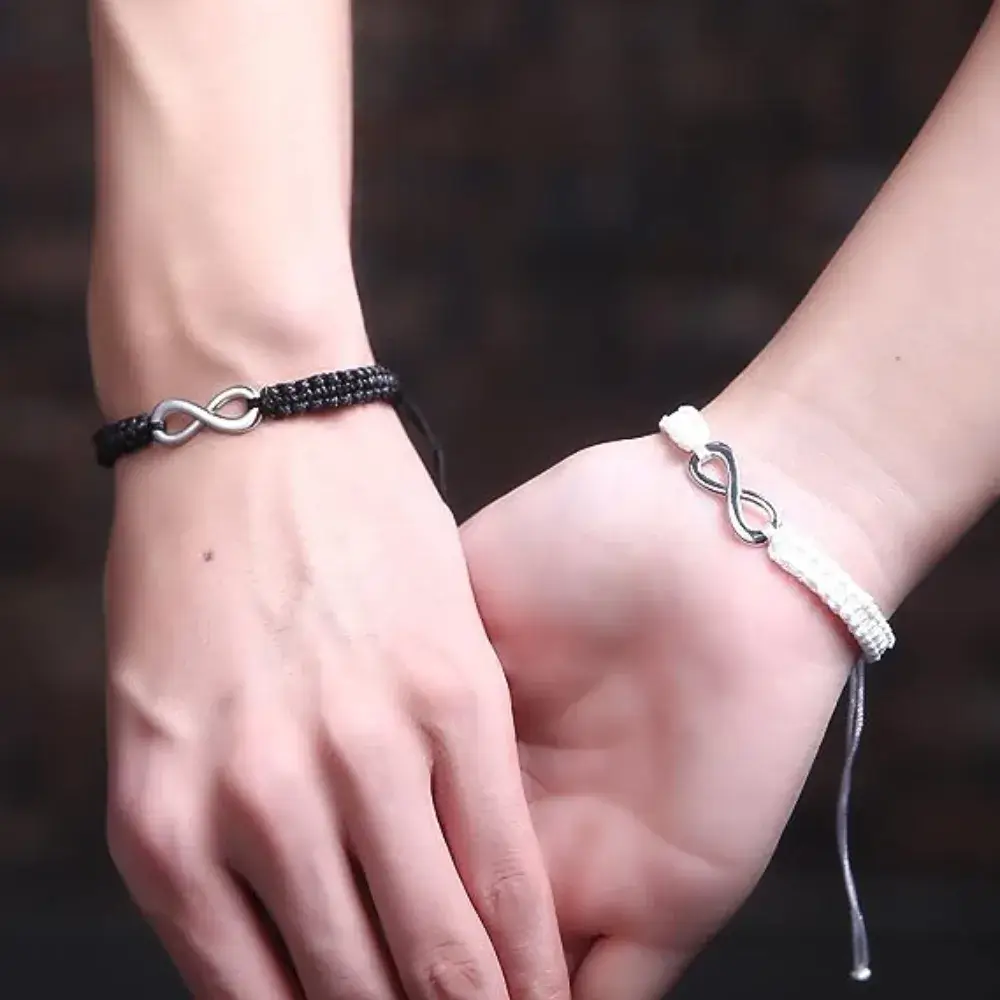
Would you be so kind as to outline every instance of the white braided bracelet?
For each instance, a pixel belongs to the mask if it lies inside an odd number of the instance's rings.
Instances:
[[[683,406],[660,421],[660,428],[678,448],[691,455],[688,466],[691,477],[700,487],[725,497],[729,520],[738,537],[749,545],[766,546],[767,554],[775,564],[811,591],[845,624],[862,652],[851,672],[848,687],[848,726],[846,756],[838,798],[837,817],[838,851],[849,904],[852,928],[853,978],[866,981],[870,976],[868,937],[851,867],[847,825],[853,768],[865,719],[865,664],[876,662],[895,644],[894,632],[872,596],[856,583],[843,568],[807,538],[782,523],[776,508],[763,496],[742,486],[739,466],[730,445],[713,440],[706,420],[695,407]],[[747,521],[743,509],[747,504],[765,515],[766,522],[757,528]],[[719,482],[704,470],[712,462],[725,468],[726,478]]]

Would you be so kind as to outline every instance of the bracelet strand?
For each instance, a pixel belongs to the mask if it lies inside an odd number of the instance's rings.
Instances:
[[[150,411],[106,424],[93,435],[96,460],[101,467],[110,468],[121,458],[153,445],[180,446],[206,428],[224,434],[235,435],[250,432],[263,420],[276,420],[376,402],[389,402],[424,438],[431,453],[433,478],[441,494],[445,497],[445,470],[443,449],[420,410],[403,394],[398,376],[384,366],[377,364],[350,369],[320,373],[298,380],[266,386],[258,390],[240,385],[227,388],[218,393],[204,406],[182,399],[164,399]],[[167,426],[168,418],[179,414],[188,418],[188,424],[171,431]],[[234,413],[225,409],[234,403],[242,403],[242,411]]]
[[[737,536],[748,545],[765,547],[772,562],[818,597],[848,628],[860,651],[850,673],[847,689],[847,744],[837,803],[836,826],[838,853],[849,908],[852,934],[853,978],[860,981],[870,979],[869,942],[850,857],[848,823],[853,770],[865,721],[865,677],[867,664],[877,662],[895,643],[894,632],[873,598],[832,559],[810,540],[782,523],[776,508],[763,496],[742,486],[739,466],[732,448],[724,442],[713,440],[707,423],[699,410],[686,405],[661,420],[660,428],[678,448],[690,455],[688,467],[692,480],[706,491],[724,496],[729,520]],[[744,507],[753,507],[767,519],[757,527],[746,518]],[[724,468],[725,480],[716,480],[705,468],[713,463]]]
[[[182,399],[164,399],[150,412],[124,418],[101,427],[93,437],[97,463],[109,469],[120,458],[155,444],[174,446],[185,443],[205,428],[226,434],[242,434],[254,429],[262,419],[278,419],[379,401],[399,404],[402,398],[399,378],[381,364],[317,374],[303,379],[266,386],[258,390],[245,386],[233,386],[217,394],[204,406]],[[173,415],[185,415],[189,422],[179,430],[168,430],[167,421]],[[230,403],[243,402],[243,412],[232,414]]]

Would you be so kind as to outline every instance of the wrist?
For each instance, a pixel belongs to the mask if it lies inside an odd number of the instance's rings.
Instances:
[[[283,503],[291,513],[303,502],[343,512],[351,497],[363,497],[358,509],[375,503],[374,497],[400,487],[385,485],[398,479],[408,485],[399,492],[413,494],[414,477],[427,484],[428,494],[438,496],[395,408],[385,403],[374,402],[331,411],[262,423],[248,434],[228,436],[206,432],[179,448],[148,448],[117,462],[114,467],[115,511],[135,510],[154,533],[193,517],[224,533],[245,506],[247,515],[260,513],[268,503]],[[334,516],[331,530],[339,533],[344,525]],[[197,483],[198,503],[192,503],[191,487]]]
[[[130,290],[126,299],[98,278],[91,283],[89,319],[93,374],[99,406],[109,420],[152,408],[161,399],[177,395],[203,403],[222,388],[243,383],[253,387],[298,379],[318,372],[368,365],[373,359],[353,278],[337,282],[302,282],[302,289],[271,295],[262,294],[260,284],[231,285],[225,294],[168,295]]]
[[[349,33],[343,5],[243,2],[137,4],[121,0],[93,0],[96,212],[90,295],[91,347],[99,399],[109,418],[144,409],[163,396],[201,397],[229,384],[283,381],[321,369],[350,367],[370,361],[350,255],[350,132]]]

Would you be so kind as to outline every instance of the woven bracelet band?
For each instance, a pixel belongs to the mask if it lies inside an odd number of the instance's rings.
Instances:
[[[441,464],[440,450],[421,415],[403,396],[398,377],[383,365],[375,365],[317,374],[299,380],[272,385],[257,389],[241,385],[225,388],[203,406],[184,399],[165,399],[150,411],[110,423],[100,428],[93,436],[97,463],[109,469],[121,458],[155,444],[173,446],[184,444],[205,429],[228,435],[245,434],[263,421],[326,411],[375,402],[387,402],[402,410],[433,446],[437,467]],[[181,428],[168,429],[168,419],[177,415],[189,418]],[[242,407],[234,413],[234,404]]]
[[[690,455],[688,467],[692,479],[701,488],[724,497],[729,520],[737,536],[748,545],[765,547],[771,561],[817,596],[848,628],[860,650],[848,683],[848,727],[846,753],[837,807],[837,840],[839,857],[851,915],[853,961],[852,976],[859,981],[870,978],[869,953],[867,933],[851,866],[847,830],[852,774],[865,718],[865,665],[878,661],[895,643],[894,632],[873,598],[832,559],[809,540],[781,522],[777,509],[763,496],[742,486],[739,465],[730,445],[713,439],[706,421],[698,410],[686,405],[661,420],[660,428],[678,448]],[[756,527],[745,518],[744,507],[751,506],[766,518],[762,526]],[[705,468],[713,464],[725,470],[724,480],[715,479]]]

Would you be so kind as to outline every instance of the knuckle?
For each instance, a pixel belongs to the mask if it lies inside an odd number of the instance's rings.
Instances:
[[[257,839],[267,849],[278,852],[286,830],[286,821],[306,799],[305,768],[299,766],[283,751],[272,745],[270,755],[258,749],[240,750],[233,755],[220,777],[220,791],[236,825]]]
[[[499,923],[510,927],[524,926],[529,933],[536,922],[535,918],[542,910],[544,895],[536,879],[532,877],[525,865],[516,860],[511,860],[493,872],[483,885],[481,905],[484,911],[484,917],[491,923]]]
[[[535,868],[516,855],[511,855],[494,869],[481,886],[481,897],[477,901],[477,907],[494,940],[502,936],[506,954],[518,971],[517,980],[522,989],[517,995],[529,996],[538,1000],[569,1000],[568,983],[560,970],[565,969],[559,933],[556,926],[551,893],[542,867]]]
[[[353,787],[361,784],[370,786],[390,779],[397,768],[399,755],[408,745],[408,734],[413,726],[390,698],[378,697],[330,709],[324,713],[322,736],[323,748],[328,764],[337,776]]]
[[[481,711],[485,700],[483,691],[455,672],[423,683],[421,693],[426,712],[435,727],[444,731],[458,730],[469,726]]]
[[[191,819],[169,796],[148,792],[138,797],[109,799],[106,830],[109,855],[133,897],[146,908],[157,901],[169,903],[192,895],[199,880],[197,854],[191,833]]]
[[[220,775],[220,788],[228,802],[238,813],[241,819],[256,819],[271,812],[278,784],[269,764],[265,770],[247,764],[241,755],[230,761]]]
[[[336,716],[328,717],[325,723],[325,734],[328,750],[339,760],[355,768],[373,768],[378,772],[384,768],[394,722],[381,714],[361,713],[353,719],[347,720],[339,712]]]
[[[446,759],[467,753],[470,746],[501,746],[510,728],[510,704],[506,686],[497,684],[492,676],[477,676],[473,679],[453,675],[450,679],[440,680],[430,687],[420,715],[425,733],[432,745],[434,757]]]
[[[440,943],[427,951],[422,961],[418,962],[414,970],[414,979],[418,997],[422,1000],[479,1000],[492,995],[488,990],[488,980],[483,963],[465,944],[455,940]]]
[[[417,692],[422,716],[430,720],[431,724],[441,731],[465,731],[477,728],[491,718],[510,711],[510,696],[506,681],[500,669],[492,669],[489,663],[479,669],[443,668],[421,679]]]

